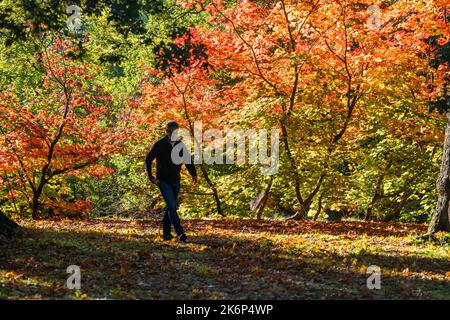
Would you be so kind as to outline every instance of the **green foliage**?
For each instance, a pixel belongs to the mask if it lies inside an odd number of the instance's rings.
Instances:
[[[418,102],[411,98],[398,97],[395,92],[364,96],[357,106],[367,115],[354,120],[349,126],[359,134],[345,136],[324,168],[325,160],[330,140],[344,121],[346,109],[327,110],[318,106],[338,89],[336,82],[339,76],[336,72],[329,80],[313,90],[301,88],[302,108],[294,109],[289,119],[288,130],[291,154],[299,169],[301,190],[311,191],[322,173],[327,174],[320,189],[321,209],[316,196],[311,205],[310,218],[320,209],[319,219],[327,219],[327,210],[345,210],[344,218],[365,218],[370,207],[372,219],[411,222],[422,222],[427,220],[436,203],[435,185],[442,151],[441,142],[435,133],[444,131],[443,118],[434,111],[428,114],[416,112]],[[56,35],[72,40],[80,49],[71,58],[81,63],[97,66],[96,76],[107,94],[113,98],[107,109],[112,111],[112,122],[130,119],[144,93],[143,86],[148,80],[147,68],[152,67],[166,72],[169,65],[178,64],[179,71],[200,60],[207,66],[208,57],[205,46],[198,40],[192,28],[199,24],[209,26],[206,13],[180,7],[175,0],[39,1],[6,0],[0,7],[0,92],[12,91],[24,102],[41,93],[40,86],[42,44]],[[50,200],[57,195],[61,188],[66,188],[64,199],[69,202],[79,199],[90,200],[93,205],[92,216],[127,216],[142,217],[158,214],[164,206],[157,190],[151,186],[144,175],[143,160],[151,144],[162,133],[154,129],[160,124],[129,124],[148,129],[148,135],[133,138],[124,131],[124,147],[107,158],[102,165],[113,170],[112,174],[101,179],[88,176],[70,177],[65,185],[57,179],[46,186],[45,193]],[[258,166],[214,165],[205,167],[209,175],[216,184],[227,215],[248,218],[256,216],[250,208],[250,203],[265,190],[267,179],[260,175]],[[294,175],[285,152],[282,148],[279,172],[274,177],[265,213],[266,217],[283,217],[291,215],[299,210],[294,187]],[[273,112],[274,107],[287,102],[288,98],[256,93],[248,104],[235,109],[227,122],[237,128],[245,128],[258,121],[261,128],[273,128],[279,126],[279,116]],[[188,177],[183,175],[183,189],[180,200],[180,213],[187,217],[211,217],[214,212],[215,203],[210,190],[203,181],[197,188],[190,188]],[[8,199],[3,205],[5,212],[25,215],[26,200],[22,197],[11,197],[11,189],[17,189],[18,183],[5,173],[1,173],[0,199]],[[214,89],[220,90],[241,84],[245,79],[231,76],[229,71],[217,69],[211,75],[217,82]],[[67,18],[66,7],[74,3],[82,9],[82,27],[76,32],[68,32],[66,24]],[[449,43],[440,46],[435,38],[432,44],[439,52],[431,65],[436,68],[449,61]],[[449,100],[445,95],[432,106],[444,112]],[[319,69],[311,81],[321,82],[327,72]],[[404,135],[394,126],[405,123],[412,134]],[[236,7],[236,1],[228,1],[227,7]],[[180,37],[188,41],[174,41]],[[263,1],[258,5],[271,5]]]

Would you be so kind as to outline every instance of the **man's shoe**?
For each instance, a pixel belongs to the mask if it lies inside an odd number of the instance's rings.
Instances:
[[[183,234],[179,236],[179,241],[182,242],[187,242],[187,237],[185,233],[183,233]]]
[[[174,237],[173,238],[172,234],[168,233],[170,234],[163,234],[163,238],[165,241],[169,241],[173,239]]]

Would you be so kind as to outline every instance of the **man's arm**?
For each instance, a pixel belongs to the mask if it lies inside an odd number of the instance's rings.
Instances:
[[[196,179],[197,178],[197,174],[195,166],[191,161],[191,164],[185,164],[189,172],[193,179]]]
[[[198,179],[197,178],[197,174],[195,166],[193,163],[193,160],[191,155],[186,145],[183,142],[183,152],[186,152],[186,157],[182,157],[191,161],[187,162],[189,163],[185,162],[185,165],[188,171],[194,180]]]
[[[148,179],[153,183],[155,178],[152,173],[152,163],[155,158],[156,158],[157,154],[157,144],[154,144],[150,151],[147,155],[145,161],[145,168]]]

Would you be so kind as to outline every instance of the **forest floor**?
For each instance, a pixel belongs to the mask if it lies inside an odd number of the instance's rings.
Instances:
[[[161,239],[159,220],[136,221],[112,219],[75,220],[55,219],[38,221],[19,221],[25,230],[21,236],[12,240],[0,239],[0,299],[213,299],[429,299],[433,298],[450,299],[450,246],[416,242],[414,237],[425,232],[426,226],[357,222],[323,222],[267,220],[260,221],[227,219],[219,220],[184,220],[190,241],[186,244],[175,241],[165,242]],[[66,269],[69,265],[78,265],[81,269],[81,290],[68,290]],[[381,267],[381,290],[367,289],[367,268],[372,265]]]

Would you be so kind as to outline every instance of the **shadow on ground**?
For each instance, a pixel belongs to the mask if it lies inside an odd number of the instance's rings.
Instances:
[[[108,227],[101,229],[92,229],[96,224],[112,226],[120,221],[93,221],[88,232],[79,227],[72,229],[72,222],[60,229],[50,228],[30,228],[19,238],[0,245],[0,298],[33,298],[56,299],[74,298],[153,299],[322,299],[331,298],[346,299],[449,298],[450,282],[423,277],[411,276],[410,272],[425,273],[444,273],[450,269],[450,261],[439,258],[392,256],[366,253],[354,254],[351,258],[365,265],[377,265],[388,272],[382,279],[382,289],[373,291],[366,288],[367,275],[356,267],[342,262],[345,257],[327,252],[301,252],[294,250],[280,250],[270,239],[263,242],[235,235],[214,235],[203,231],[204,227],[230,229],[229,224],[219,222],[189,221],[187,226],[192,230],[189,244],[162,242],[158,234],[159,223],[155,221],[132,222],[134,233],[108,233]],[[80,291],[69,291],[66,286],[66,268],[70,265],[81,266],[82,286]],[[237,228],[245,227],[250,231],[284,232],[282,223],[266,226],[260,223],[256,226],[247,221]],[[317,224],[319,232],[337,234],[336,227]],[[375,224],[373,229],[366,231],[374,235],[383,234]],[[400,273],[407,267],[410,273],[405,277]],[[402,234],[400,226],[393,234]],[[298,224],[294,229],[307,228]],[[355,233],[360,231],[355,223]]]

